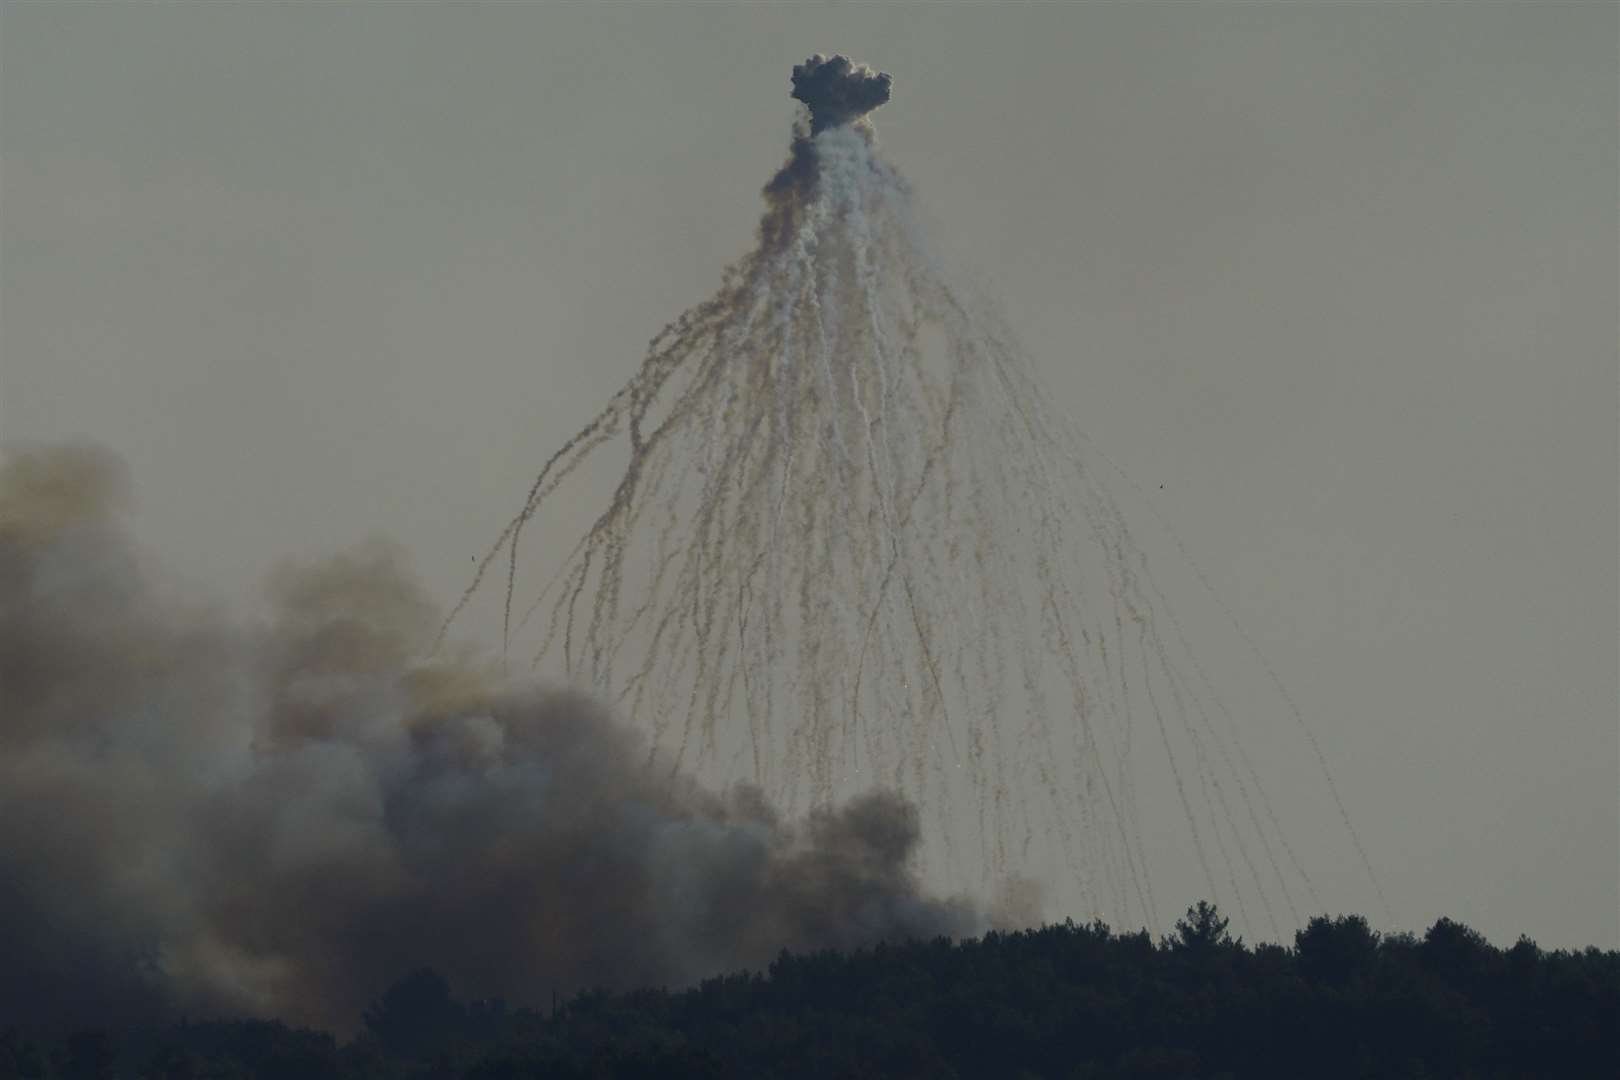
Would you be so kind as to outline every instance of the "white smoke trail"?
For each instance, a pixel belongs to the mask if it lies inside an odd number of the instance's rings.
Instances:
[[[520,511],[488,552],[452,621],[504,556],[507,575],[503,639],[510,650],[534,628],[533,663],[606,695],[652,738],[654,759],[719,780],[749,779],[790,812],[883,782],[903,789],[925,811],[924,862],[962,884],[984,884],[1030,868],[1062,867],[1086,905],[1117,922],[1159,924],[1136,805],[1133,756],[1139,736],[1160,744],[1209,893],[1244,908],[1256,898],[1275,935],[1277,898],[1294,918],[1311,886],[1242,746],[1234,718],[1197,659],[1079,433],[1052,410],[1013,334],[994,310],[955,281],[917,224],[909,185],[881,158],[862,112],[888,99],[888,77],[819,56],[795,72],[795,87],[811,109],[788,162],[768,186],[758,247],[729,270],[719,292],[663,330],[632,380],[543,466]],[[532,602],[516,610],[525,526],[593,454],[609,444],[626,446],[629,461],[605,507]]]

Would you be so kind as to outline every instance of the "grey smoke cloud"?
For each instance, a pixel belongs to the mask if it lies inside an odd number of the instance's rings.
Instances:
[[[794,68],[792,73],[793,97],[809,107],[813,134],[833,126],[850,122],[886,103],[891,97],[892,76],[855,63],[843,55],[826,56],[818,53]]]
[[[0,1017],[35,1021],[134,1020],[236,1011],[346,1028],[387,981],[420,964],[440,969],[460,993],[531,1001],[582,985],[679,984],[725,968],[761,965],[782,948],[848,947],[884,938],[970,932],[981,917],[966,901],[925,897],[908,867],[919,825],[911,805],[879,792],[789,823],[747,787],[717,795],[647,763],[645,746],[594,703],[572,695],[503,684],[468,651],[419,662],[439,623],[396,547],[378,541],[323,563],[289,563],[270,575],[268,617],[246,625],[173,593],[133,546],[122,517],[130,489],[121,462],[94,447],[21,450],[0,463]]]

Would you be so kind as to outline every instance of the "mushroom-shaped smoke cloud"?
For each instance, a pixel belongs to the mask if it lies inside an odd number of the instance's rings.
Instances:
[[[793,97],[807,105],[810,111],[812,134],[852,121],[887,102],[891,97],[892,79],[889,74],[876,72],[841,55],[826,56],[818,53],[793,69]]]

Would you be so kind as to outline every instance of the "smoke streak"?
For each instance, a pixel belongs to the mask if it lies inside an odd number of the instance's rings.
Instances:
[[[440,621],[389,544],[376,543],[323,563],[283,566],[271,577],[269,619],[247,626],[175,597],[143,566],[122,525],[129,489],[119,461],[101,450],[71,447],[16,451],[0,465],[0,1015],[14,1021],[102,1023],[214,1012],[261,1014],[346,1029],[383,985],[418,964],[440,969],[462,993],[534,1001],[577,986],[679,983],[722,969],[761,965],[783,947],[850,946],[883,938],[963,932],[978,924],[969,906],[924,898],[908,867],[919,832],[915,811],[897,798],[877,793],[785,823],[749,788],[715,796],[684,778],[646,769],[639,738],[583,698],[504,686],[475,657],[446,648],[432,663],[417,663]]]
[[[889,99],[890,81],[841,57],[816,56],[794,70],[794,96],[808,106],[786,163],[767,185],[757,247],[729,268],[718,292],[663,329],[628,384],[542,465],[518,512],[490,548],[449,620],[456,620],[494,572],[505,569],[503,644],[531,646],[535,667],[612,699],[651,740],[653,756],[718,782],[746,778],[784,808],[820,807],[877,779],[902,790],[925,811],[923,860],[944,879],[977,888],[1014,872],[1067,873],[1085,911],[1121,924],[1160,925],[1135,793],[1141,744],[1158,746],[1180,807],[1187,848],[1214,897],[1246,916],[1251,899],[1274,935],[1311,887],[1242,743],[1237,718],[1206,674],[1082,435],[1057,413],[1000,313],[951,274],[916,221],[910,185],[880,156],[866,112]],[[573,545],[526,554],[529,525],[558,499],[580,499],[579,474],[608,449],[629,458],[593,523]],[[534,562],[549,563],[538,587],[518,588]],[[1311,732],[1284,696],[1298,734]]]

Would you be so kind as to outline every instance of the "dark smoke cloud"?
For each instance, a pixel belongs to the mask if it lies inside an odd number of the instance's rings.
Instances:
[[[768,208],[759,226],[760,247],[774,251],[798,231],[806,207],[815,196],[821,173],[821,140],[815,137],[828,129],[841,126],[870,142],[873,138],[871,125],[857,122],[863,115],[890,100],[892,76],[853,63],[846,57],[817,54],[793,69],[793,97],[807,105],[810,123],[796,122],[788,158],[762,190]],[[883,181],[898,192],[910,189],[898,175],[888,173]]]
[[[843,55],[826,56],[818,53],[794,68],[792,73],[793,97],[806,105],[810,111],[812,134],[857,119],[888,101],[891,95],[892,76],[855,63]]]
[[[383,985],[419,964],[439,968],[462,994],[532,1001],[582,985],[678,984],[726,968],[761,965],[782,947],[850,946],[883,938],[968,932],[979,918],[964,902],[927,899],[906,867],[919,835],[915,811],[897,798],[877,793],[795,823],[783,822],[748,788],[718,795],[649,767],[638,738],[580,697],[502,686],[470,655],[417,663],[439,620],[391,545],[376,543],[324,563],[285,566],[271,576],[269,617],[248,626],[171,595],[143,565],[122,526],[128,488],[122,465],[106,452],[80,447],[18,451],[0,465],[0,1017],[34,1022],[135,1021],[185,1013],[249,1013],[347,1029]]]

